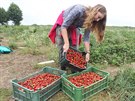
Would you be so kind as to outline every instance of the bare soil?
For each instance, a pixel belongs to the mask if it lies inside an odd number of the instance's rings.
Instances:
[[[0,57],[0,76],[1,74],[0,79],[1,77],[0,82],[0,87],[3,88],[9,88],[12,86],[10,85],[11,83],[10,81],[15,78],[17,78],[18,79],[28,75],[38,70],[36,68],[35,70],[33,66],[37,63],[43,61],[45,61],[45,56],[41,55],[43,56],[34,56],[29,54],[25,55],[22,55],[17,52],[19,51],[17,51],[7,54],[1,54]]]

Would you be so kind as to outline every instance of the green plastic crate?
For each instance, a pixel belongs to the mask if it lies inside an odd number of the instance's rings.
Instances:
[[[61,78],[57,80],[51,84],[40,90],[34,91],[28,89],[18,84],[18,82],[22,82],[36,75],[44,73],[49,73],[54,74],[60,76],[64,74],[66,72],[55,68],[47,67],[46,67],[44,68],[40,71],[33,74],[31,74],[31,75],[19,80],[15,79],[10,82],[12,82],[13,90],[13,98],[18,101],[45,101],[55,94],[56,93],[61,89]],[[19,90],[20,88],[24,91]]]
[[[62,91],[66,94],[74,101],[82,101],[91,96],[107,88],[108,86],[108,79],[109,73],[105,72],[93,67],[88,67],[87,70],[81,71],[83,72],[78,72],[73,74],[67,75],[66,74],[62,75]],[[85,88],[83,86],[79,87],[76,86],[70,82],[67,78],[71,76],[75,76],[79,75],[83,73],[89,72],[91,72],[89,71],[94,72],[98,74],[103,77],[103,79],[92,84]]]

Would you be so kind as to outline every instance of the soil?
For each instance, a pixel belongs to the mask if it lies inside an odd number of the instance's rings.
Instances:
[[[11,87],[11,83],[10,81],[15,78],[17,78],[18,79],[28,75],[38,70],[36,69],[34,69],[34,65],[39,62],[44,61],[45,61],[45,56],[41,55],[43,56],[34,56],[29,54],[25,55],[22,55],[17,52],[16,50],[15,52],[14,52],[7,54],[1,54],[0,57],[0,76],[1,74],[0,79],[1,77],[0,82],[0,88],[9,88]]]

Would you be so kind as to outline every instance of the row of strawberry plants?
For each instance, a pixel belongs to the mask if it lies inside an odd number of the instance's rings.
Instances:
[[[105,36],[104,40],[101,44],[97,44],[95,41],[95,39],[92,33],[91,35],[90,44],[91,45],[90,52],[91,50],[90,63],[108,64],[117,65],[121,65],[133,62],[135,61],[135,44],[134,46],[135,40],[135,28],[133,27],[134,28],[126,27],[107,27],[105,34]],[[83,44],[82,46],[81,44],[80,50],[83,50],[84,48]]]

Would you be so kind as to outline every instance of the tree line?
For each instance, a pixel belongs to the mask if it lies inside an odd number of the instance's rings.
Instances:
[[[11,3],[7,11],[6,11],[4,8],[0,7],[0,24],[3,25],[8,25],[8,21],[12,21],[14,25],[19,25],[22,23],[19,21],[23,20],[22,16],[23,16],[22,12],[18,5],[14,4],[16,3]]]

